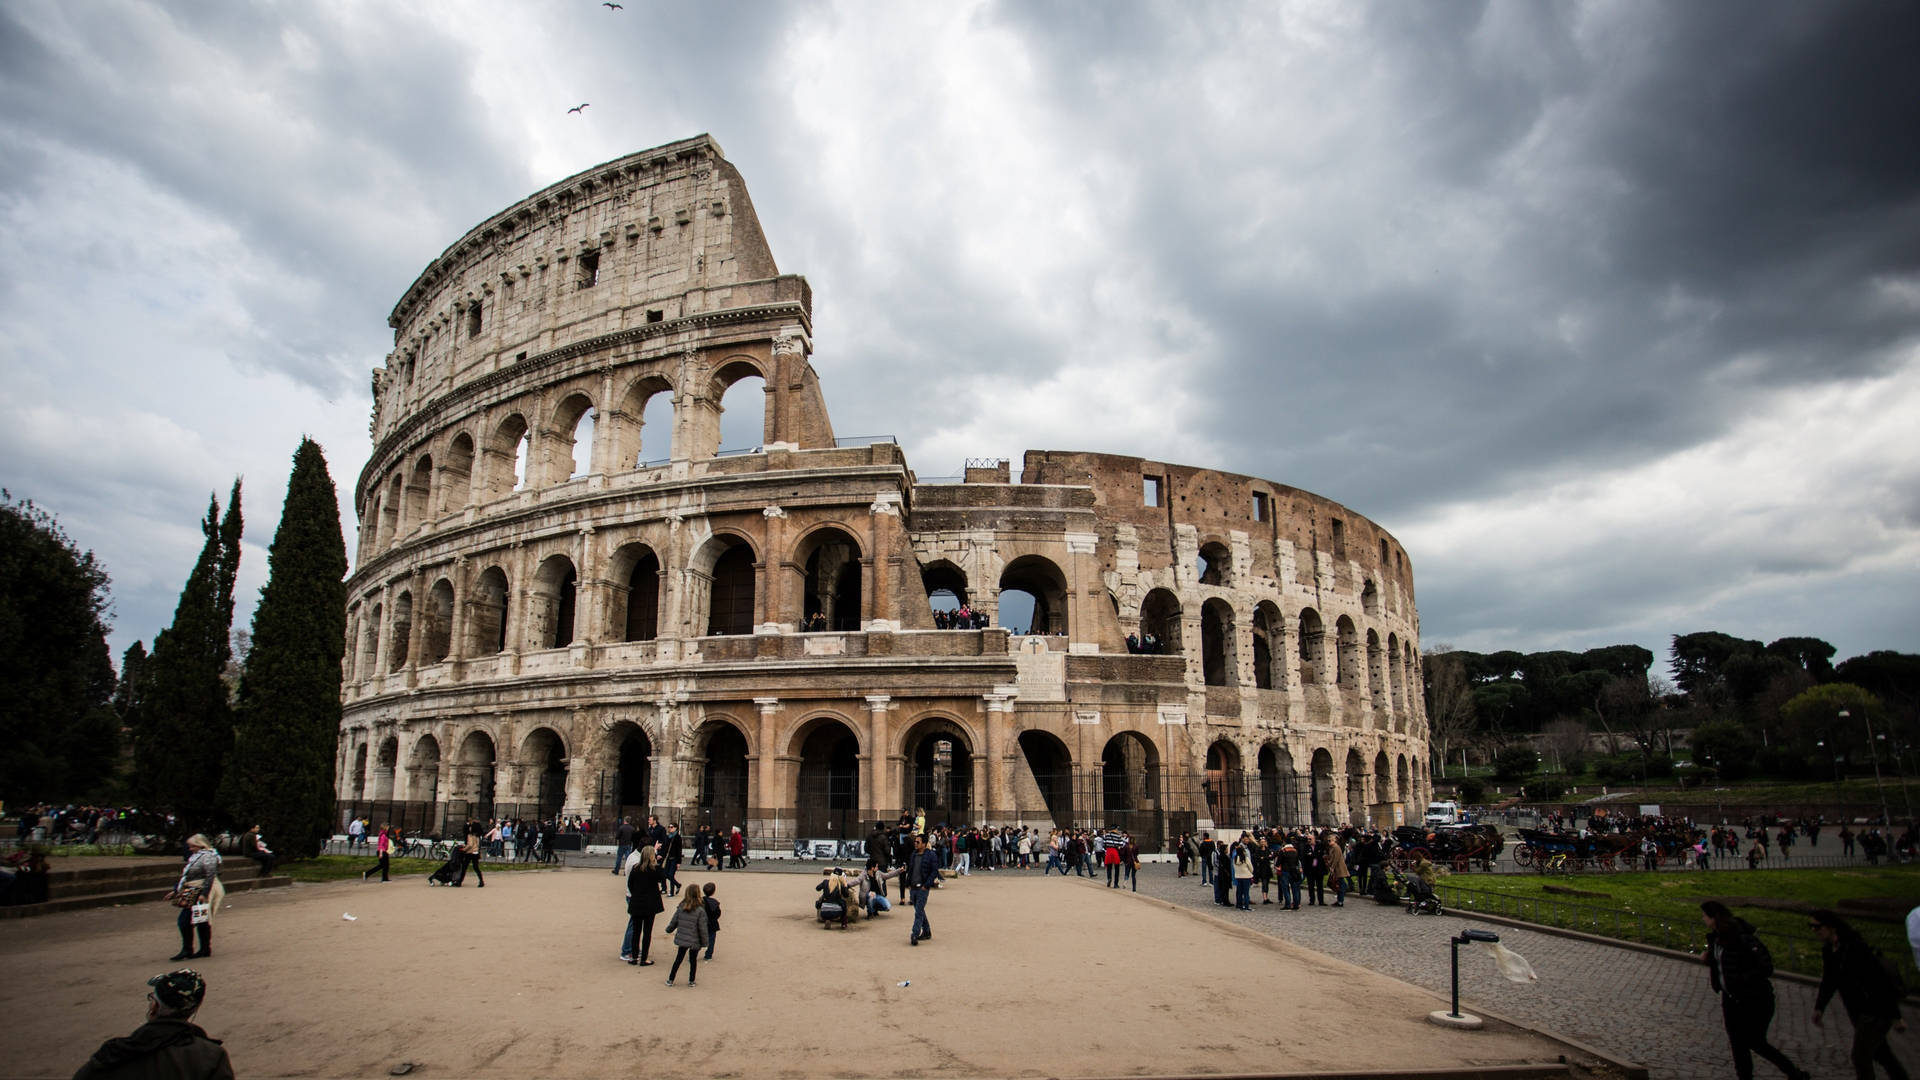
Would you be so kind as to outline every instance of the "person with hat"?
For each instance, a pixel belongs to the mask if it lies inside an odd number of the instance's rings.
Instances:
[[[75,1075],[74,1080],[139,1080],[180,1077],[196,1080],[233,1080],[234,1073],[227,1053],[219,1040],[212,1039],[192,1021],[205,996],[205,980],[192,969],[181,969],[150,977],[145,1023],[128,1036],[106,1040]]]

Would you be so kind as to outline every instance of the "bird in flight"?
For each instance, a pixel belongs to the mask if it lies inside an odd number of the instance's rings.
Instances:
[[[581,113],[585,108],[589,107],[590,103],[583,103],[566,111],[570,114]]]
[[[611,0],[603,0],[602,6],[615,10],[619,10],[623,8],[622,4],[611,2]]]

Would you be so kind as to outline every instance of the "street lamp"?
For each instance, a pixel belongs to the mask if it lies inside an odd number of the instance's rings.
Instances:
[[[1863,711],[1863,720],[1865,724],[1868,746],[1873,764],[1877,790],[1882,806],[1882,824],[1887,825],[1892,823],[1883,785],[1878,759],[1875,738],[1871,725],[1871,716]],[[1844,723],[1851,713],[1843,707],[1839,712],[1839,718]]]

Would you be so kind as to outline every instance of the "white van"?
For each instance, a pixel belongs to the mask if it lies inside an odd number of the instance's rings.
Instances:
[[[1459,824],[1462,819],[1458,804],[1451,801],[1437,801],[1429,804],[1423,822],[1429,826]]]

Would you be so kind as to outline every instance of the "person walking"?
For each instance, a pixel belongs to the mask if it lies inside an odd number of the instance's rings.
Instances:
[[[653,962],[649,958],[651,932],[656,916],[665,909],[659,885],[663,877],[650,844],[642,844],[631,858],[627,881],[627,906],[629,922],[623,942],[620,958],[632,965],[651,966]]]
[[[1836,993],[1840,996],[1855,1030],[1850,1054],[1857,1080],[1873,1080],[1877,1062],[1893,1080],[1907,1080],[1909,1075],[1888,1043],[1889,1030],[1907,1030],[1898,1008],[1902,990],[1891,969],[1842,916],[1823,908],[1812,913],[1809,926],[1822,943],[1822,978],[1811,1020],[1821,1027],[1824,1013]]]
[[[680,864],[684,857],[684,839],[677,829],[677,822],[667,825],[666,834],[661,846],[661,863],[665,876],[665,884],[672,893],[677,894],[679,890],[677,875]]]
[[[382,823],[375,842],[378,862],[373,866],[362,872],[362,882],[369,880],[371,874],[377,871],[381,874],[380,881],[385,883],[390,881],[390,856],[392,844],[389,824]]]
[[[1327,902],[1325,894],[1327,867],[1324,846],[1318,843],[1309,835],[1305,839],[1300,852],[1307,889],[1307,906],[1325,906]]]
[[[235,1076],[226,1050],[192,1021],[206,994],[204,978],[191,969],[181,969],[147,979],[146,1022],[128,1036],[106,1040],[75,1074],[75,1080],[127,1080],[131,1078],[166,1077],[187,1080],[232,1080]]]
[[[1122,850],[1120,844],[1109,838],[1102,849],[1102,863],[1105,868],[1107,888],[1117,889],[1121,887]]]
[[[484,888],[484,878],[480,868],[480,860],[481,829],[478,822],[470,819],[466,824],[464,841],[459,851],[459,864],[454,880],[450,883],[454,887],[461,887],[468,869],[471,868],[478,881],[478,887]]]
[[[616,839],[616,857],[612,873],[619,874],[625,867],[632,848],[635,830],[630,818],[622,817],[615,831]]]
[[[696,986],[699,950],[707,944],[709,937],[708,915],[700,887],[690,882],[684,889],[674,912],[664,929],[673,934],[677,952],[666,982],[668,987],[673,987],[683,961],[688,965],[688,987]]]
[[[1771,980],[1773,969],[1770,954],[1749,923],[1733,915],[1723,902],[1711,900],[1702,903],[1703,921],[1708,929],[1704,959],[1709,968],[1711,986],[1721,997],[1723,1020],[1730,1044],[1737,1080],[1751,1080],[1754,1074],[1752,1056],[1757,1053],[1778,1068],[1791,1080],[1809,1080],[1809,1075],[1768,1042],[1767,1033],[1775,1011],[1775,998]]]
[[[939,866],[937,854],[929,848],[923,834],[916,834],[913,839],[913,853],[908,862],[906,880],[915,914],[910,933],[910,945],[917,946],[920,941],[931,939],[931,929],[925,912],[930,890],[939,877]]]
[[[1349,873],[1344,852],[1337,836],[1330,836],[1326,840],[1324,855],[1328,872],[1328,878],[1334,889],[1335,900],[1331,906],[1343,907]]]
[[[211,956],[212,919],[224,896],[224,889],[220,882],[221,857],[204,834],[196,833],[187,840],[188,859],[180,879],[168,896],[179,909],[177,923],[181,939],[181,950],[170,959],[177,961]],[[194,949],[193,940],[197,933],[199,949]],[[205,906],[196,919],[195,907]]]

